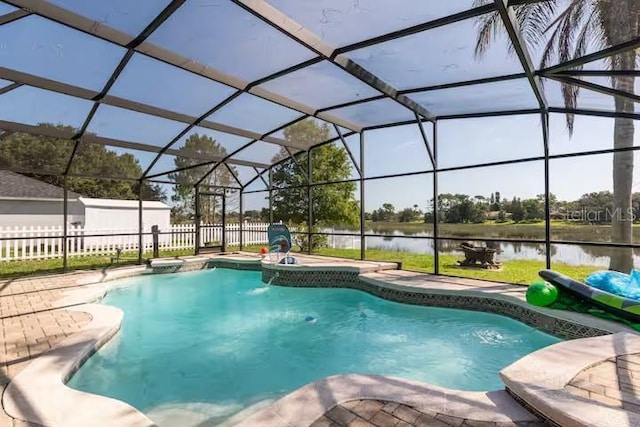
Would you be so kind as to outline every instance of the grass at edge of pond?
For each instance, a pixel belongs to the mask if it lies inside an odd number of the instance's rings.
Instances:
[[[440,273],[444,275],[456,276],[518,284],[528,285],[540,279],[538,272],[546,267],[544,261],[536,260],[514,260],[503,262],[501,271],[465,268],[457,266],[456,261],[461,260],[461,256],[440,254],[439,258],[440,264]],[[433,255],[394,251],[388,251],[372,249],[368,249],[365,254],[368,260],[395,262],[402,262],[402,269],[434,273],[434,259]],[[589,265],[575,266],[562,263],[554,263],[553,269],[581,281],[594,271],[606,269],[606,267]],[[313,253],[319,255],[360,260],[360,249],[321,248]],[[242,248],[246,251],[258,252],[263,245],[253,245]]]

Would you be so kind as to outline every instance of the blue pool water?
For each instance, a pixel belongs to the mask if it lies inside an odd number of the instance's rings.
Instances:
[[[503,388],[497,371],[527,354],[560,340],[503,316],[468,311],[406,305],[387,301],[356,290],[276,287],[263,285],[259,272],[216,269],[188,273],[141,277],[121,282],[127,286],[111,291],[102,302],[121,308],[125,314],[120,333],[86,362],[68,383],[74,388],[123,400],[145,412],[156,422],[196,411],[205,419],[221,420],[251,405],[279,397],[305,384],[333,374],[346,373],[366,373],[398,376],[462,390],[490,390]]]

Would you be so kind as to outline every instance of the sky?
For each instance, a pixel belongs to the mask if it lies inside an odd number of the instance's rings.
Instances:
[[[245,12],[228,0],[196,0],[187,2],[148,38],[148,42],[248,82],[313,58],[315,54]],[[471,19],[350,52],[349,57],[400,90],[522,72],[518,59],[508,53],[508,41],[501,36],[481,59],[473,55],[477,23]],[[99,92],[123,56],[125,49],[33,15],[0,27],[0,65]],[[426,3],[422,0],[397,0],[391,9],[385,0],[321,0],[315,1],[269,0],[271,4],[336,48],[468,9],[473,0]],[[544,155],[539,115],[438,121],[438,161],[441,168],[540,156]],[[235,92],[234,88],[185,71],[137,52],[109,91],[110,95],[198,117]],[[377,91],[326,60],[265,83],[261,87],[317,109],[378,95]],[[481,85],[414,93],[409,97],[437,115],[534,108],[538,105],[525,78]],[[497,190],[505,197],[534,197],[544,191],[543,161],[439,173],[439,191],[487,196]],[[366,177],[430,170],[428,156],[416,124],[365,133],[365,173]],[[0,119],[29,124],[49,122],[81,127],[93,102],[25,86],[0,95]],[[185,124],[102,104],[87,129],[101,136],[163,147],[185,128]],[[562,200],[573,200],[590,191],[612,190],[612,163],[611,154],[550,161],[551,191]],[[49,0],[53,3],[135,37],[170,1],[164,0],[89,2],[81,0]],[[264,134],[301,116],[299,112],[244,93],[206,119]],[[550,115],[550,154],[612,148],[613,119],[578,116],[573,137],[569,137],[562,114]],[[424,209],[434,189],[429,175],[369,181],[366,185],[365,209],[372,210],[389,201],[399,209],[417,204]],[[333,115],[365,126],[412,119],[414,113],[391,100],[386,99],[328,111]],[[196,132],[213,137],[232,153],[250,139],[196,127],[173,146],[178,149],[189,135]],[[260,141],[233,158],[268,163],[279,147]],[[613,111],[613,98],[582,89],[578,107]],[[563,106],[558,84],[545,80],[545,93],[550,106]],[[164,155],[149,173],[163,173],[173,168],[173,156]],[[115,151],[133,153],[146,170],[156,154],[119,149]],[[247,196],[245,210],[264,206],[263,195]],[[256,173],[250,168],[237,168],[244,183]],[[15,9],[0,0],[0,16]],[[358,137],[348,141],[358,158]],[[541,51],[532,46],[534,63],[540,61]],[[591,69],[603,68],[602,61],[586,65]],[[593,82],[610,85],[601,77]],[[425,125],[428,135],[432,135],[431,125]],[[0,88],[9,84],[0,80]]]

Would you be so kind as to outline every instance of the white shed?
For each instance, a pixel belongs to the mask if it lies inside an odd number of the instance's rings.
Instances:
[[[139,222],[139,202],[134,200],[99,199],[79,197],[78,202],[83,212],[83,220],[82,224],[85,235],[98,234],[116,234],[121,233],[130,234],[138,232]],[[142,208],[143,230],[150,233],[153,225],[157,225],[160,232],[171,232],[170,215],[171,208],[162,202],[154,201],[143,201]],[[160,235],[161,242],[170,239],[170,235]],[[145,241],[150,241],[151,236],[145,236]],[[130,237],[127,241],[132,240]]]

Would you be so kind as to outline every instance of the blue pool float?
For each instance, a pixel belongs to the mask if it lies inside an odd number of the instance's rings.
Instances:
[[[640,271],[636,270],[632,270],[630,275],[615,271],[605,270],[607,271],[597,271],[588,276],[585,281],[589,285],[595,288],[623,297],[635,300],[640,301]]]

